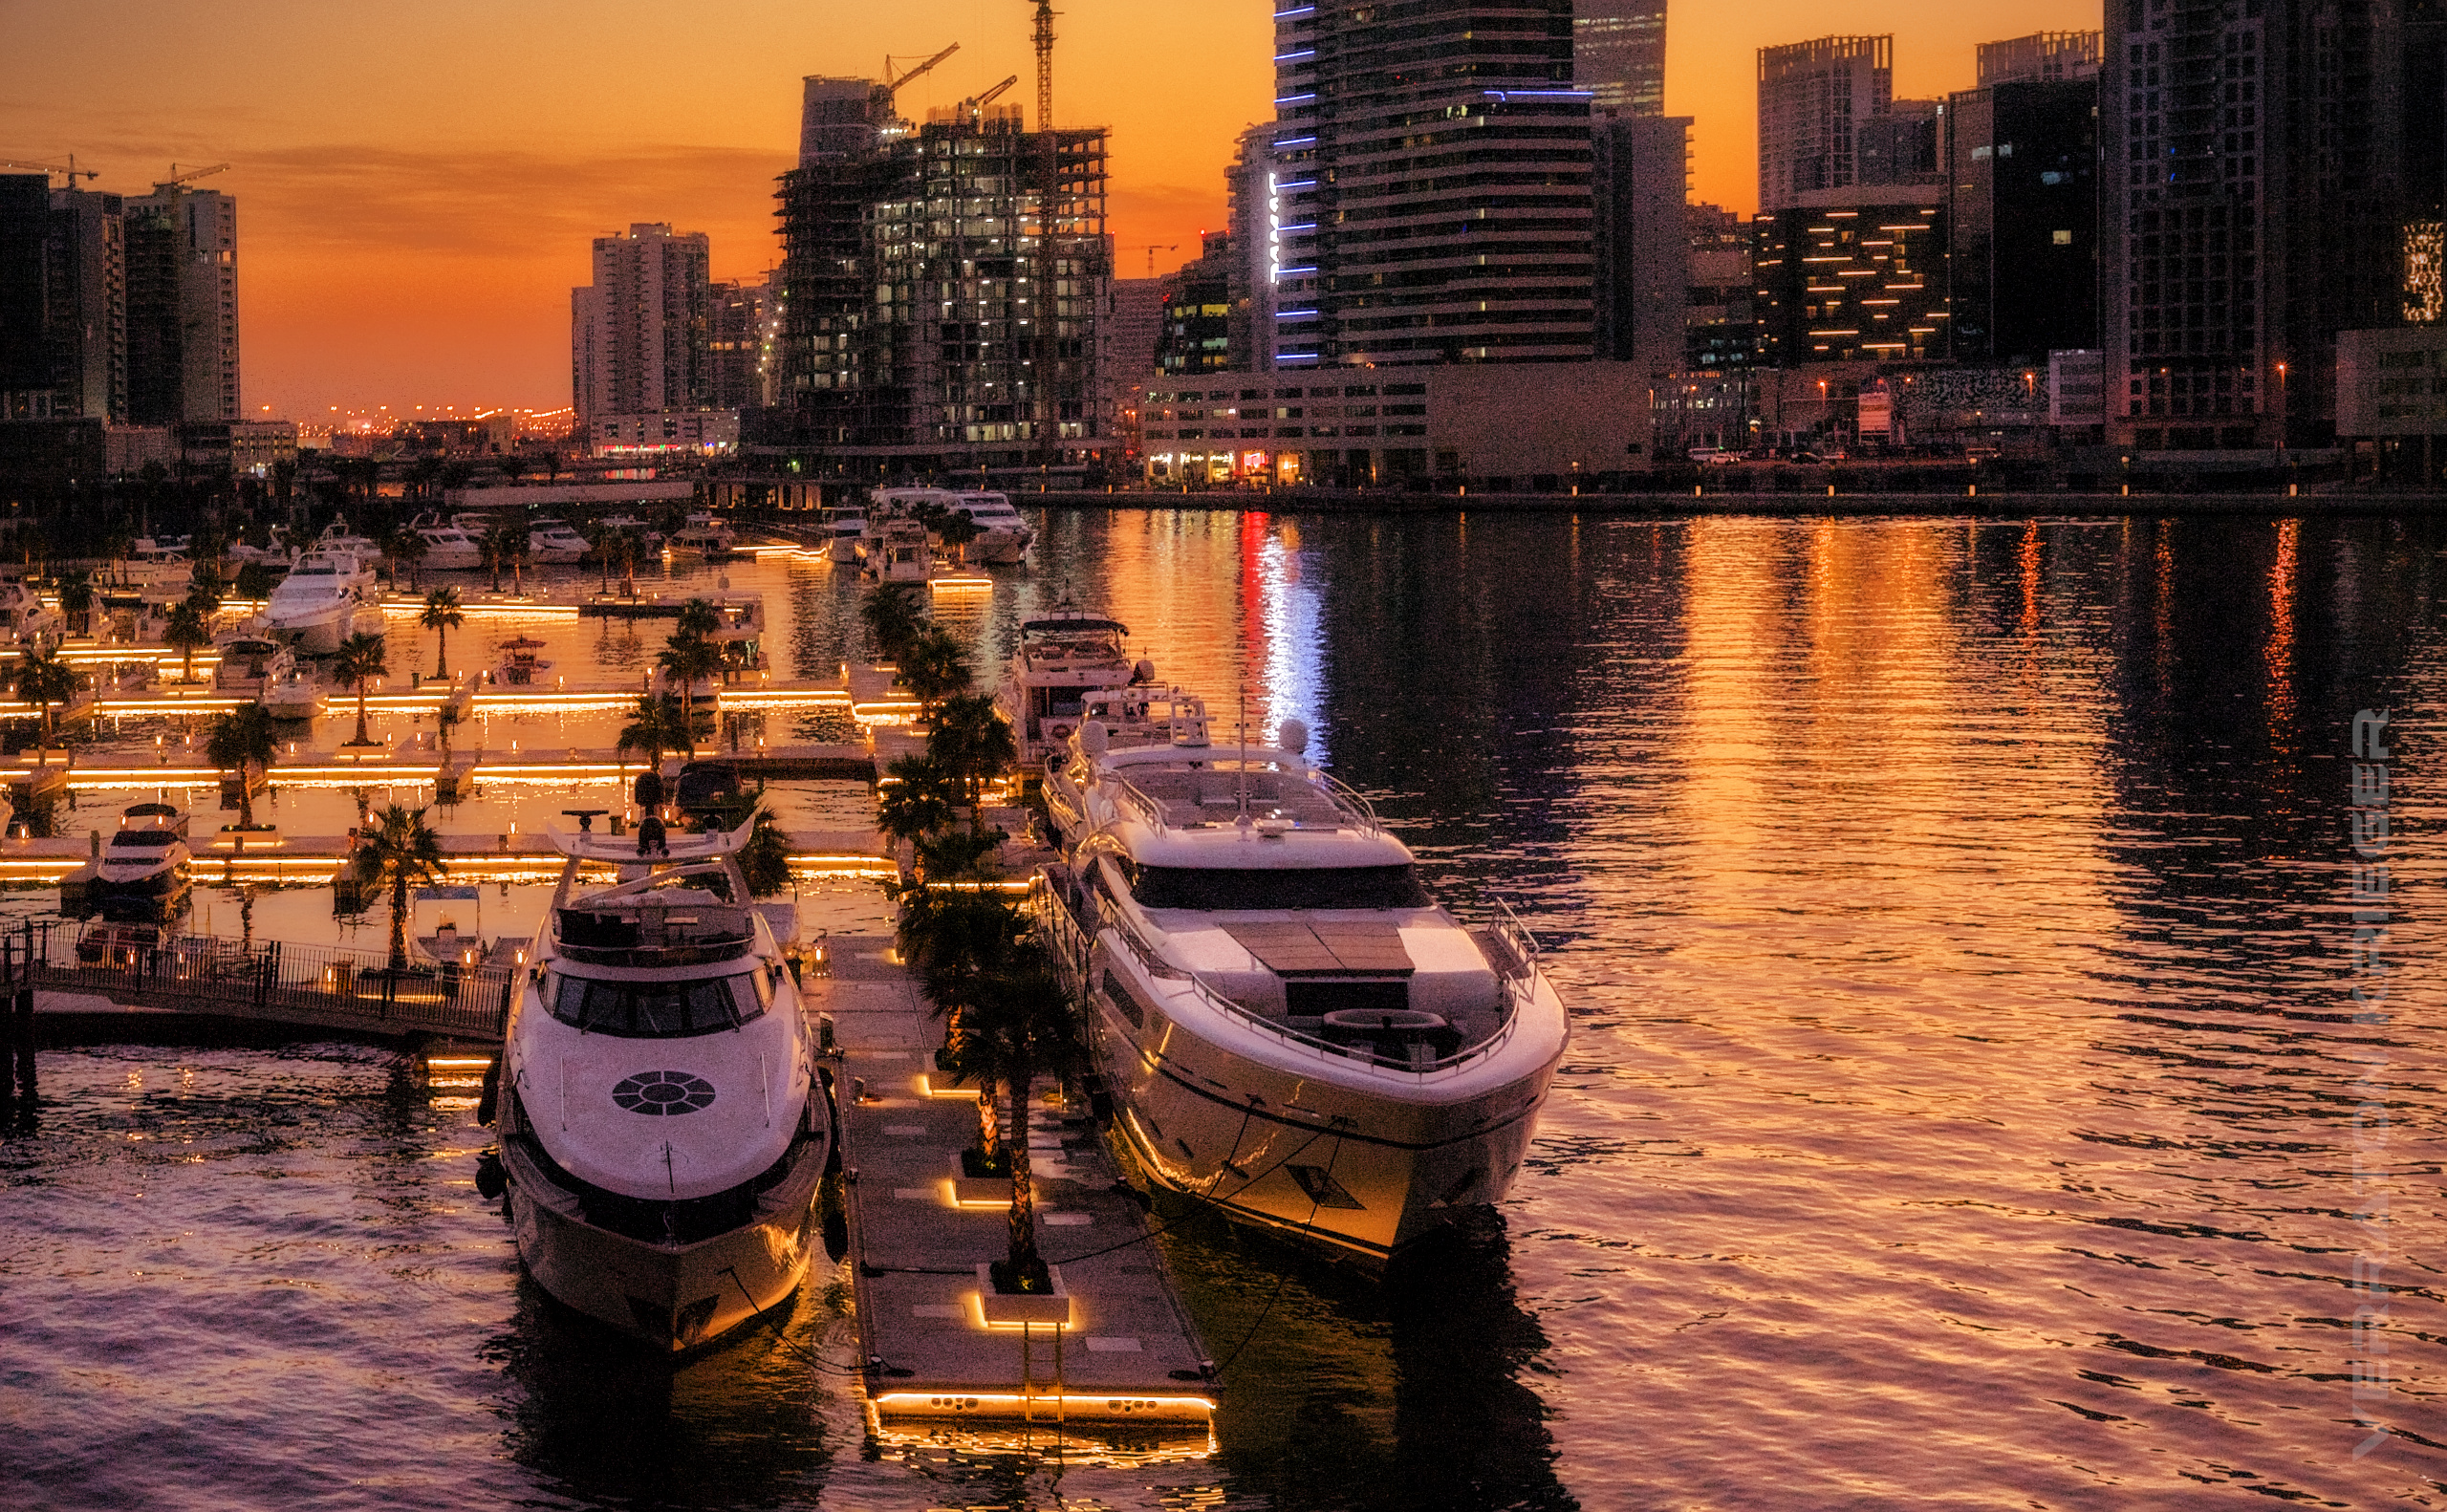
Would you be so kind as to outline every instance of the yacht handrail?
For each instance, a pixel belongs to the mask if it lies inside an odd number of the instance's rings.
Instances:
[[[1368,801],[1354,789],[1321,769],[1307,767],[1293,775],[1314,780],[1332,803],[1349,813],[1360,832],[1382,837],[1391,837]],[[1169,831],[1162,804],[1114,768],[1106,768],[1100,779],[1117,786],[1123,797],[1144,812],[1154,829],[1160,834]]]
[[[1363,832],[1380,835],[1388,834],[1371,803],[1355,789],[1324,770],[1312,767],[1307,769],[1328,794],[1352,809],[1360,820]]]

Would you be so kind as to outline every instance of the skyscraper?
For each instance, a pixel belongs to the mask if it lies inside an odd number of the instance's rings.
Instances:
[[[1399,9],[1289,6],[1276,12],[1275,184],[1277,202],[1276,365],[1281,366],[1587,359],[1592,338],[1589,92],[1572,87],[1572,0],[1421,0]]]
[[[1690,241],[1687,225],[1690,118],[1635,117],[1599,119],[1593,129],[1593,196],[1595,205],[1594,355],[1598,359],[1634,362],[1652,372],[1671,371],[1683,365],[1690,280]]]
[[[1892,100],[1892,35],[1825,37],[1758,51],[1759,193],[1762,215],[1791,207],[1808,192],[1850,189],[1861,183],[1857,154],[1859,130],[1864,123],[1888,113]]]
[[[1980,48],[1981,87],[1953,94],[1948,102],[1947,141],[1953,355],[1958,361],[2045,364],[2050,351],[2096,349],[2099,339],[2098,266],[2098,33],[2046,33]]]
[[[610,418],[711,408],[709,240],[704,233],[675,233],[669,224],[634,224],[625,234],[596,239],[593,247],[594,284],[573,291],[574,402],[581,423]]]
[[[1594,109],[1622,116],[1655,116],[1663,115],[1667,0],[1573,0],[1573,76],[1575,84],[1592,92]]]
[[[159,184],[151,195],[124,199],[122,220],[127,273],[127,349],[128,420],[137,425],[242,419],[237,288],[237,244],[235,198],[224,193]]]
[[[2382,0],[2268,0],[2244,8],[2211,0],[2140,0],[2108,8],[2102,92],[2108,428],[2111,441],[2140,448],[2208,449],[2326,444],[2333,431],[2335,333],[2395,323],[2401,314],[2405,241],[2400,192],[2402,32],[2395,9]]]

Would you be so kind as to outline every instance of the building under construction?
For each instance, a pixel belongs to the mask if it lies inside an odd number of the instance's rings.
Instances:
[[[993,105],[996,91],[911,124],[893,110],[892,91],[899,81],[810,78],[800,167],[782,176],[779,199],[785,244],[778,406],[748,438],[751,448],[867,475],[1097,467],[1112,444],[1100,421],[1095,319],[1114,264],[1106,224],[1106,136],[1102,129],[1027,131],[1017,107]]]

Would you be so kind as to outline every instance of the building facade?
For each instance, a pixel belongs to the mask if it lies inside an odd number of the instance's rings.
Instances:
[[[2051,350],[2090,350],[2100,346],[2098,185],[2098,88],[2096,78],[2060,75],[2052,79],[2003,80],[1949,97],[1946,188],[1951,236],[1952,354],[1960,362],[2045,363]]]
[[[1236,322],[1232,297],[1235,257],[1229,232],[1209,232],[1204,235],[1202,257],[1181,268],[1168,281],[1157,341],[1156,367],[1170,375],[1249,370],[1248,352],[1233,350]]]
[[[1590,93],[1574,87],[1571,0],[1421,0],[1397,8],[1288,7],[1277,11],[1274,161],[1277,248],[1274,352],[1277,368],[1587,359],[1593,339]]]
[[[733,411],[770,404],[775,388],[771,361],[776,327],[776,292],[769,281],[731,280],[712,285],[709,291],[707,348],[707,409]]]
[[[755,440],[890,470],[1084,465],[1109,445],[1096,326],[1113,266],[1105,221],[1105,134],[1101,129],[1027,132],[1015,108],[999,107],[912,125],[899,120],[880,127],[869,151],[809,163],[782,178],[785,251],[778,424]]]
[[[573,291],[573,375],[574,406],[582,425],[596,417],[704,410],[714,406],[709,344],[712,301],[709,275],[709,240],[704,233],[676,233],[668,224],[634,224],[625,234],[596,239],[593,247],[593,285]]]
[[[1859,185],[1858,135],[1862,124],[1887,114],[1893,98],[1891,35],[1827,36],[1809,41],[1760,49],[1758,55],[1758,131],[1760,212],[1768,215],[1799,204],[1801,195],[1813,191],[1846,191]]]
[[[1619,116],[1659,116],[1663,115],[1668,0],[1575,0],[1572,9],[1573,80],[1591,93],[1595,110]]]
[[[1685,219],[1689,248],[1684,369],[1699,376],[1749,367],[1756,361],[1758,334],[1754,316],[1755,285],[1751,221],[1723,206],[1700,203],[1690,206]]]
[[[1938,359],[1947,356],[1946,223],[1943,194],[1892,190],[1882,201],[1866,190],[1845,204],[1795,207],[1759,216],[1753,221],[1754,309],[1761,363],[1789,369],[1811,363],[1856,361],[1899,362]]]
[[[126,275],[127,420],[142,426],[239,419],[243,415],[237,291],[238,260],[236,201],[228,194],[162,184],[150,195],[122,200],[122,236]]]
[[[2197,450],[2323,446],[2335,435],[2335,334],[2393,324],[2402,316],[2405,230],[2400,192],[2402,38],[2398,11],[2379,0],[2271,0],[2242,9],[2214,0],[2153,0],[2153,4],[2108,7],[2100,102],[2106,170],[2103,265],[2110,441],[2139,449]]]
[[[1670,371],[1683,365],[1691,270],[1687,221],[1690,118],[1647,117],[1600,118],[1592,130],[1594,356],[1599,360],[1629,362],[1647,371]]]

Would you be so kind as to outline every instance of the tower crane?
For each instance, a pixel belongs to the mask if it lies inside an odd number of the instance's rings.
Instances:
[[[1052,130],[1052,54],[1055,38],[1052,25],[1056,12],[1052,10],[1050,0],[1032,0],[1035,8],[1033,36],[1037,74],[1037,130],[1044,132]]]
[[[1149,244],[1144,247],[1147,256],[1147,275],[1150,279],[1156,276],[1155,263],[1157,251],[1176,251],[1180,249],[1179,244],[1166,245],[1162,244]]]
[[[164,191],[182,188],[191,181],[227,170],[231,165],[227,162],[179,172],[178,163],[172,162],[171,175],[165,180],[154,183],[155,191]]]
[[[937,54],[896,76],[893,72],[893,58],[888,54],[884,60],[880,89],[887,100],[903,85],[934,69],[959,50],[960,44],[955,42]]]
[[[66,186],[73,189],[78,177],[91,181],[99,178],[99,171],[76,168],[74,154],[68,157],[68,166],[64,168],[49,163],[5,160],[0,160],[0,167],[64,175]]]
[[[971,97],[962,101],[957,108],[958,113],[964,120],[975,120],[984,108],[1018,83],[1019,76],[1013,75],[980,95]]]

